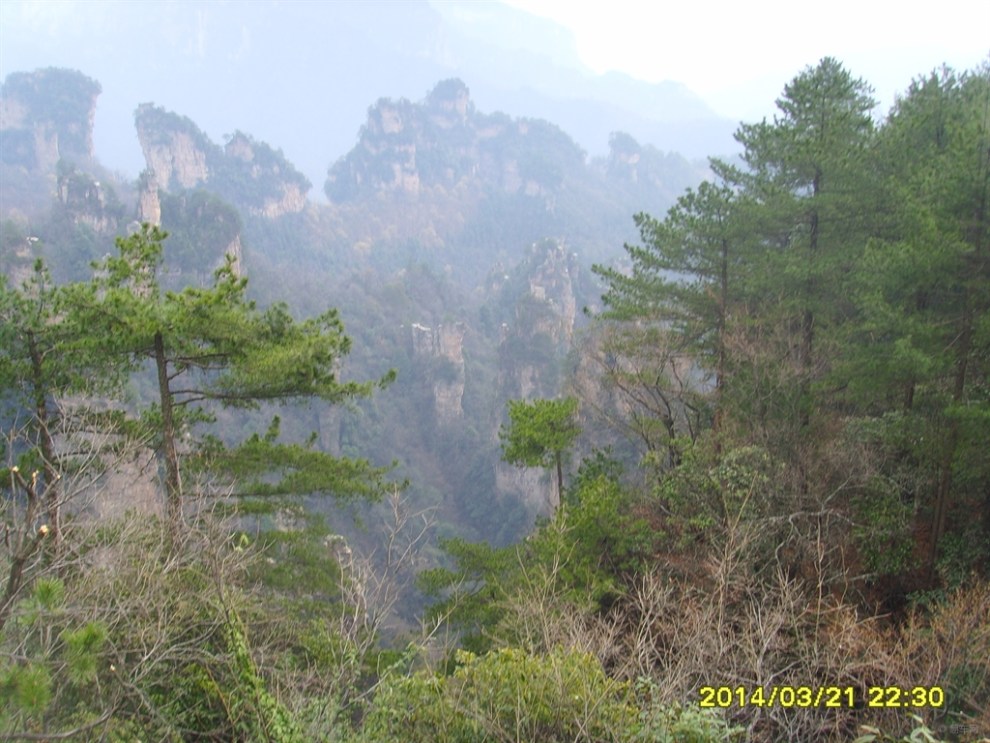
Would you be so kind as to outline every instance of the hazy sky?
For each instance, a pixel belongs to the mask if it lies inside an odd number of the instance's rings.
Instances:
[[[354,49],[337,39],[340,54],[316,31],[305,36],[310,44],[285,59],[298,74],[274,83],[267,76],[268,96],[254,96],[249,74],[218,87],[217,78],[241,70],[278,67],[277,56],[270,65],[260,49],[284,49],[286,28],[274,28],[267,47],[256,37],[254,57],[240,52],[251,49],[250,23],[219,25],[206,20],[266,8],[303,8],[345,0],[217,0],[131,3],[127,0],[0,0],[0,80],[9,72],[52,65],[76,68],[100,80],[104,89],[97,109],[95,139],[98,156],[111,167],[136,173],[144,164],[133,130],[133,110],[139,102],[148,100],[190,117],[215,140],[240,127],[280,148],[318,185],[324,179],[326,166],[351,148],[369,102],[380,96],[420,96],[439,77],[422,77],[420,68],[350,69],[340,62],[349,54],[364,59],[375,50],[367,37],[353,38]],[[645,82],[681,82],[731,122],[752,121],[774,114],[774,102],[787,82],[807,66],[832,55],[875,88],[881,117],[913,78],[947,63],[958,70],[971,70],[990,57],[990,0],[831,0],[813,5],[787,0],[684,0],[650,3],[646,0],[503,0],[507,4],[553,20],[570,30],[574,41],[545,22],[527,23],[488,0],[429,0],[447,20],[468,19],[458,29],[540,54],[549,52],[561,69],[579,66],[574,49],[594,72],[619,70]],[[386,39],[401,46],[415,29],[382,28],[381,19],[407,17],[390,11],[385,1],[373,7],[350,0],[352,10],[362,9],[360,23],[372,23],[374,41]],[[480,61],[528,86],[527,70],[484,48],[474,62],[474,73],[490,71]],[[307,106],[306,121],[287,134],[285,110],[296,111],[317,90],[334,92]],[[211,89],[196,85],[201,59],[217,63]],[[433,60],[436,75],[460,74]],[[234,100],[222,100],[219,90],[236,90]],[[476,96],[483,84],[466,78]],[[528,110],[504,109],[515,115],[536,115]],[[288,94],[301,89],[298,101]],[[650,141],[665,150],[665,142]]]
[[[972,69],[990,56],[990,1],[986,0],[838,0],[803,4],[790,0],[685,0],[649,3],[642,0],[504,0],[509,4],[552,19],[571,29],[584,62],[598,73],[614,68],[648,82],[680,81],[702,96],[717,112],[737,120],[750,120],[770,114],[783,86],[805,67],[826,56],[836,57],[853,73],[873,85],[884,112],[915,76],[946,64],[958,70]]]

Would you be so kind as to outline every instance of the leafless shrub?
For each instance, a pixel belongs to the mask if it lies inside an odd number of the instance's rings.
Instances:
[[[387,498],[388,514],[373,542],[378,547],[362,555],[341,536],[331,535],[322,540],[328,558],[339,565],[338,596],[311,609],[309,618],[283,615],[273,621],[271,616],[258,618],[266,626],[267,637],[260,640],[276,655],[284,644],[286,634],[302,634],[306,648],[304,652],[290,652],[294,659],[288,664],[273,655],[266,666],[277,670],[280,681],[285,687],[285,702],[305,724],[307,736],[319,737],[334,728],[338,717],[351,714],[372,696],[381,678],[389,669],[376,662],[384,639],[395,639],[398,610],[421,565],[420,551],[425,545],[433,527],[435,508],[413,510],[398,488]],[[424,630],[416,642],[423,646],[442,628],[439,624]]]
[[[45,574],[58,575],[73,562],[72,546],[78,541],[73,533],[87,523],[81,516],[105,495],[103,480],[107,474],[133,458],[142,448],[140,442],[118,435],[111,426],[93,427],[85,425],[85,416],[70,408],[50,418],[59,423],[59,429],[46,432],[57,445],[57,461],[47,461],[40,450],[33,448],[31,442],[40,423],[34,418],[23,422],[14,421],[3,433],[4,441],[0,448],[8,457],[3,468],[6,472],[8,497],[0,498],[0,528],[4,529],[0,549],[0,568],[4,589],[0,595],[0,631],[4,625],[16,602],[22,598],[35,579]],[[22,471],[17,465],[17,455],[31,447],[38,462],[31,471]]]
[[[882,618],[861,618],[854,606],[820,593],[817,586],[789,576],[781,568],[761,577],[733,564],[731,551],[710,559],[705,583],[674,577],[664,568],[641,577],[615,612],[587,631],[621,643],[622,651],[598,657],[623,678],[651,677],[664,704],[699,704],[702,686],[744,689],[746,704],[735,702],[723,711],[736,724],[745,725],[751,740],[852,740],[862,724],[875,724],[891,734],[908,734],[914,725],[901,709],[867,708],[871,688],[940,687],[945,693],[947,708],[916,709],[934,729],[953,736],[987,735],[990,686],[990,589],[985,584],[956,594],[930,616],[915,614],[901,627],[887,626]],[[813,698],[821,687],[840,689],[839,707],[751,704],[752,690],[795,689],[809,687]],[[593,643],[583,645],[595,652]]]

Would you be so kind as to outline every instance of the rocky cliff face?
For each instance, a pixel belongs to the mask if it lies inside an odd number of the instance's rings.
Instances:
[[[533,335],[546,334],[557,348],[569,345],[573,336],[577,311],[576,288],[575,283],[579,268],[577,255],[568,251],[562,242],[548,240],[540,247],[542,260],[537,264],[528,281],[529,296],[536,301],[545,303],[547,311],[528,331]]]
[[[563,182],[562,168],[583,166],[584,153],[561,131],[547,122],[511,119],[503,114],[483,115],[474,110],[466,84],[453,78],[439,83],[423,102],[418,103],[402,100],[380,99],[370,110],[357,147],[330,168],[325,190],[332,202],[344,202],[379,192],[396,192],[417,197],[425,188],[450,190],[468,182],[507,193],[547,197]]]
[[[631,136],[622,132],[614,132],[609,139],[609,154],[605,162],[605,172],[612,182],[640,194],[642,198],[661,198],[665,201],[674,201],[685,188],[698,180],[700,170],[687,164],[679,155],[667,154],[648,144],[642,145]]]
[[[6,78],[0,91],[0,153],[4,164],[18,166],[40,174],[52,174],[59,160],[82,161],[91,159],[93,154],[92,136],[96,102],[101,90],[99,83],[76,71],[53,68],[48,68],[30,73],[13,73]]]
[[[144,130],[139,129],[139,135],[148,170],[154,174],[157,181],[164,184],[170,189],[190,189],[206,182],[209,174],[206,161],[206,153],[195,145],[193,138],[183,132],[169,132],[162,138],[154,140],[144,134]]]
[[[221,154],[219,148],[189,119],[146,103],[140,105],[135,114],[136,130],[146,163],[150,181],[165,191],[190,189],[206,183],[210,173],[210,165],[216,166]]]
[[[411,340],[414,357],[426,362],[425,367],[429,373],[436,419],[442,426],[461,419],[464,411],[462,406],[465,384],[465,366],[463,348],[466,325],[459,323],[441,324],[434,328],[415,323],[411,327]]]
[[[240,132],[235,132],[224,148],[225,161],[222,170],[230,179],[240,181],[242,188],[241,199],[247,199],[250,213],[270,219],[275,219],[286,214],[297,213],[304,209],[311,184],[284,157],[281,152]]]
[[[500,460],[495,463],[495,488],[500,499],[513,498],[518,499],[524,506],[527,512],[533,516],[551,516],[559,504],[553,479],[549,471],[544,469],[516,467]]]
[[[139,221],[155,225],[161,225],[162,208],[157,179],[153,171],[147,170],[142,175],[138,183],[138,215]]]
[[[515,302],[513,322],[503,325],[500,346],[499,388],[506,399],[525,399],[556,394],[559,382],[557,375],[558,360],[569,351],[577,317],[577,280],[579,268],[577,256],[567,251],[565,245],[553,240],[545,240],[531,247],[523,267],[524,290]]]
[[[118,225],[122,210],[116,202],[116,198],[113,192],[89,174],[70,168],[60,167],[57,179],[57,201],[77,225],[84,225],[98,234],[111,235]]]
[[[522,290],[515,304],[513,322],[502,325],[496,397],[501,400],[555,397],[560,387],[559,371],[561,361],[570,349],[577,319],[579,268],[577,256],[569,252],[563,243],[553,240],[545,240],[531,247],[521,270]],[[542,469],[513,467],[499,461],[495,468],[496,490],[500,498],[515,497],[522,501],[530,514],[549,515],[558,505],[553,479]]]
[[[303,210],[310,184],[284,157],[281,152],[241,132],[236,132],[222,149],[215,144],[189,119],[148,104],[142,104],[137,110],[135,119],[138,136],[147,165],[148,181],[167,191],[203,188],[215,192],[251,215],[273,219]],[[149,202],[148,212],[154,214],[154,206]]]

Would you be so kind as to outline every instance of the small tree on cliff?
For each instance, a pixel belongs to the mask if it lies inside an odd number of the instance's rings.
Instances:
[[[575,419],[578,401],[574,398],[565,398],[558,400],[541,399],[530,402],[518,400],[509,401],[509,425],[501,427],[499,435],[502,444],[504,461],[519,466],[556,467],[558,502],[562,497],[562,465],[564,452],[570,448],[580,431]]]

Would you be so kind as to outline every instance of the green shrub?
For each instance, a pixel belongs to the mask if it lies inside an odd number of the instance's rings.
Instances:
[[[611,741],[630,740],[640,722],[629,685],[609,678],[593,656],[558,648],[545,655],[533,655],[512,647],[478,656],[462,651],[457,654],[459,665],[449,677],[425,672],[384,682],[363,725],[362,740],[452,743],[505,740],[541,741],[545,742],[586,740]]]

